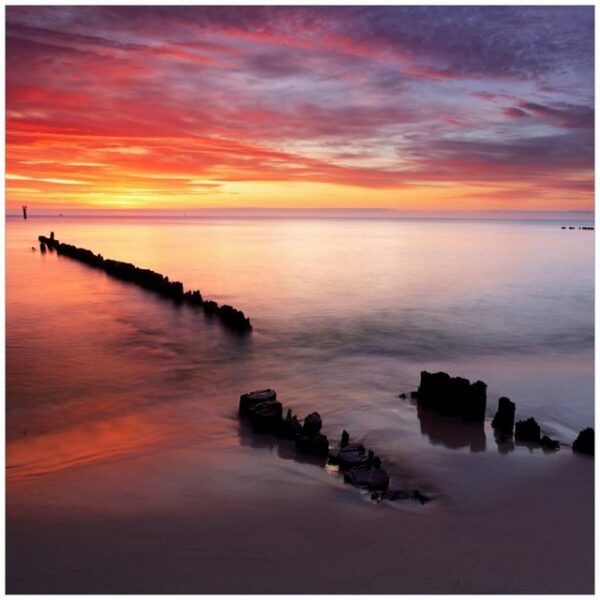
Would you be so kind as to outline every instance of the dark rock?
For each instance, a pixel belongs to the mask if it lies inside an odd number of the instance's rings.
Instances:
[[[432,410],[448,416],[459,416],[466,420],[483,422],[485,417],[486,395],[486,384],[480,381],[471,384],[468,379],[457,377],[452,378],[446,372],[430,373],[422,370],[420,385],[418,391],[418,400],[420,404]]]
[[[229,305],[224,305],[218,308],[218,312],[219,316],[223,322],[232,328],[241,331],[251,328],[250,321],[244,314],[243,312],[236,309]]]
[[[340,468],[349,468],[361,464],[366,461],[365,450],[363,444],[349,443],[344,446],[340,446],[336,448],[331,448],[328,455],[329,461],[332,464],[340,465]]]
[[[47,249],[46,245],[42,242],[40,242],[40,250],[42,253],[46,253]]]
[[[300,422],[296,416],[292,415],[291,409],[288,409],[287,414],[285,418],[281,420],[279,427],[276,433],[280,437],[286,439],[294,439],[300,434],[302,430],[302,426]]]
[[[512,434],[514,426],[515,408],[515,404],[509,399],[505,397],[501,397],[498,402],[498,410],[492,422],[493,428],[502,433],[507,434]]]
[[[587,428],[582,430],[579,434],[572,447],[573,451],[574,451],[594,456],[594,428]]]
[[[271,389],[263,389],[241,395],[239,405],[239,413],[243,415],[248,415],[251,408],[260,403],[277,399],[277,395],[275,391]]]
[[[216,314],[218,310],[218,304],[213,301],[209,300],[203,302],[202,306],[205,312],[210,315]]]
[[[362,467],[355,467],[345,472],[344,477],[344,481],[358,487],[364,487],[371,491],[384,490],[389,486],[389,476],[385,470],[381,469],[370,469]]]
[[[252,426],[255,431],[259,433],[273,433],[281,428],[282,416],[282,404],[276,400],[269,400],[255,405],[250,409],[249,414]]]
[[[418,397],[418,391],[411,391],[410,394],[410,398],[413,399],[417,399]]]
[[[319,434],[307,436],[302,433],[296,438],[296,446],[298,451],[304,453],[319,456],[326,457],[329,452],[328,438],[326,436]]]
[[[315,436],[319,433],[322,427],[322,420],[318,412],[313,412],[305,418],[302,431],[302,435],[310,437]]]
[[[520,421],[515,424],[515,439],[521,441],[539,443],[541,432],[540,427],[534,418],[530,418],[525,421]]]
[[[351,444],[340,450],[337,461],[341,469],[347,469],[366,463],[367,459],[365,455],[365,447],[361,444]]]
[[[404,393],[400,393],[402,394],[399,394],[399,398],[404,399],[408,398],[406,397],[408,396]]]
[[[348,445],[350,438],[349,433],[345,430],[343,430],[340,444],[341,448],[343,448]]]
[[[551,450],[558,450],[560,446],[559,442],[556,440],[551,439],[551,438],[545,435],[541,438],[540,442],[543,447],[548,449]]]
[[[465,404],[463,408],[462,415],[465,420],[470,421],[483,422],[485,419],[485,415],[487,395],[487,385],[483,382],[479,380],[470,385],[469,390]]]

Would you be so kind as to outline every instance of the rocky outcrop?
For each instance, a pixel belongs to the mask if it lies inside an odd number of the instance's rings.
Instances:
[[[199,290],[185,291],[182,283],[178,281],[170,281],[168,277],[148,269],[142,269],[130,263],[106,259],[101,254],[95,254],[90,250],[59,242],[54,238],[53,231],[50,237],[39,235],[40,247],[56,250],[57,254],[66,256],[84,263],[91,267],[100,269],[115,278],[124,281],[133,283],[145,289],[156,293],[177,303],[184,303],[202,308],[208,316],[217,316],[224,326],[232,330],[242,333],[249,332],[252,328],[249,318],[245,316],[243,312],[228,305],[219,306],[216,302],[209,300],[204,300]]]

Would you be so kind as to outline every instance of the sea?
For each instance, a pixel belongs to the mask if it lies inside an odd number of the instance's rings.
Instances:
[[[594,420],[594,232],[577,228],[589,224],[539,220],[191,218],[141,217],[31,217],[27,220],[6,217],[6,412],[8,485],[90,465],[120,461],[172,447],[193,446],[199,454],[219,453],[220,484],[233,493],[244,493],[236,484],[249,467],[242,454],[258,465],[262,456],[272,462],[262,481],[265,490],[289,475],[290,453],[268,437],[256,436],[236,418],[240,393],[272,387],[285,407],[301,417],[317,410],[333,443],[345,428],[353,439],[371,447],[386,461],[398,486],[423,489],[440,500],[467,494],[468,484],[454,466],[457,455],[497,456],[504,460],[556,460],[540,450],[496,439],[490,425],[500,396],[507,396],[517,404],[517,419],[535,417],[544,432],[567,446]],[[182,306],[53,252],[41,253],[36,236],[53,232],[58,240],[159,272],[212,300],[241,309],[252,321],[253,333],[240,337],[193,307]],[[482,428],[451,422],[422,411],[409,396],[419,385],[421,370],[440,371],[487,383],[487,420]],[[338,475],[324,472],[329,485],[344,486]],[[314,468],[298,460],[297,469]]]

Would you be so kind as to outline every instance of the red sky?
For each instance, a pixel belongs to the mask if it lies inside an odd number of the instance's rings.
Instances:
[[[429,211],[532,210],[593,210],[593,7],[103,7],[7,7],[7,137],[7,208],[28,204],[30,210],[55,208],[158,209],[190,210],[207,207],[355,207]]]

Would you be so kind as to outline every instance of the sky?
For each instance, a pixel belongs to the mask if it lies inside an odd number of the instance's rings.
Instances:
[[[221,207],[396,209],[402,211],[593,211],[594,159],[594,7],[354,6],[275,7],[121,6],[6,6],[6,194],[8,211],[26,204],[30,209],[183,210]]]

